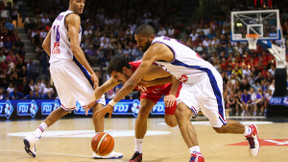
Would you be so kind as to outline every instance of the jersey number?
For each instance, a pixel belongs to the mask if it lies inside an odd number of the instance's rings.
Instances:
[[[59,49],[60,45],[60,36],[59,29],[59,25],[55,26],[53,26],[53,36],[56,31],[56,41],[54,43],[52,50],[52,54],[58,55],[59,53],[60,55],[60,47]]]

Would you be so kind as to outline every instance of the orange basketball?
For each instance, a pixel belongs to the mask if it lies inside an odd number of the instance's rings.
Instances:
[[[112,136],[106,133],[100,132],[102,133],[97,133],[92,139],[91,144],[92,150],[97,154],[101,156],[104,156],[109,154],[113,151],[114,147],[114,140]]]

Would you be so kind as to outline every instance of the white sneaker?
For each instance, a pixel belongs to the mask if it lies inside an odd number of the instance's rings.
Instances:
[[[97,155],[94,151],[92,157],[95,159],[119,159],[123,157],[123,154],[121,153],[112,151],[109,155],[103,156]]]
[[[248,126],[251,128],[251,134],[247,136],[246,137],[247,141],[248,139],[249,145],[249,151],[251,156],[257,156],[259,152],[259,148],[260,148],[258,136],[259,135],[257,126],[255,124],[252,124]]]
[[[25,150],[30,156],[35,157],[36,157],[37,147],[37,146],[39,142],[41,137],[37,138],[34,134],[29,134],[31,135],[26,136],[23,141],[25,146]]]

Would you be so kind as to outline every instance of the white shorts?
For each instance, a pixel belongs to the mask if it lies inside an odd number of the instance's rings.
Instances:
[[[205,116],[209,119],[210,124],[214,127],[219,128],[223,125],[226,125],[227,123],[225,115],[225,106],[223,96],[223,81],[221,76],[220,73],[218,77],[218,75],[210,75],[210,77],[207,77],[198,83],[191,85],[187,85],[189,84],[182,83],[182,87],[180,91],[179,97],[177,99],[177,103],[182,102],[190,109],[194,112],[195,116],[196,116],[200,109],[201,107],[201,110]]]
[[[88,103],[94,91],[92,84],[89,82],[90,78],[89,74],[84,67],[81,66],[81,69],[74,61],[69,61],[65,60],[55,63],[50,64],[50,72],[55,86],[61,102],[61,107],[65,110],[69,111],[74,110],[76,105],[76,101],[77,101],[83,106],[87,103]],[[106,104],[105,97],[106,96],[102,95],[101,99],[97,102],[104,105]]]

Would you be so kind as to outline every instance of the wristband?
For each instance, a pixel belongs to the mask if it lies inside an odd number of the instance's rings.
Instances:
[[[108,104],[112,106],[112,107],[117,103],[113,100],[114,99],[110,100]]]

